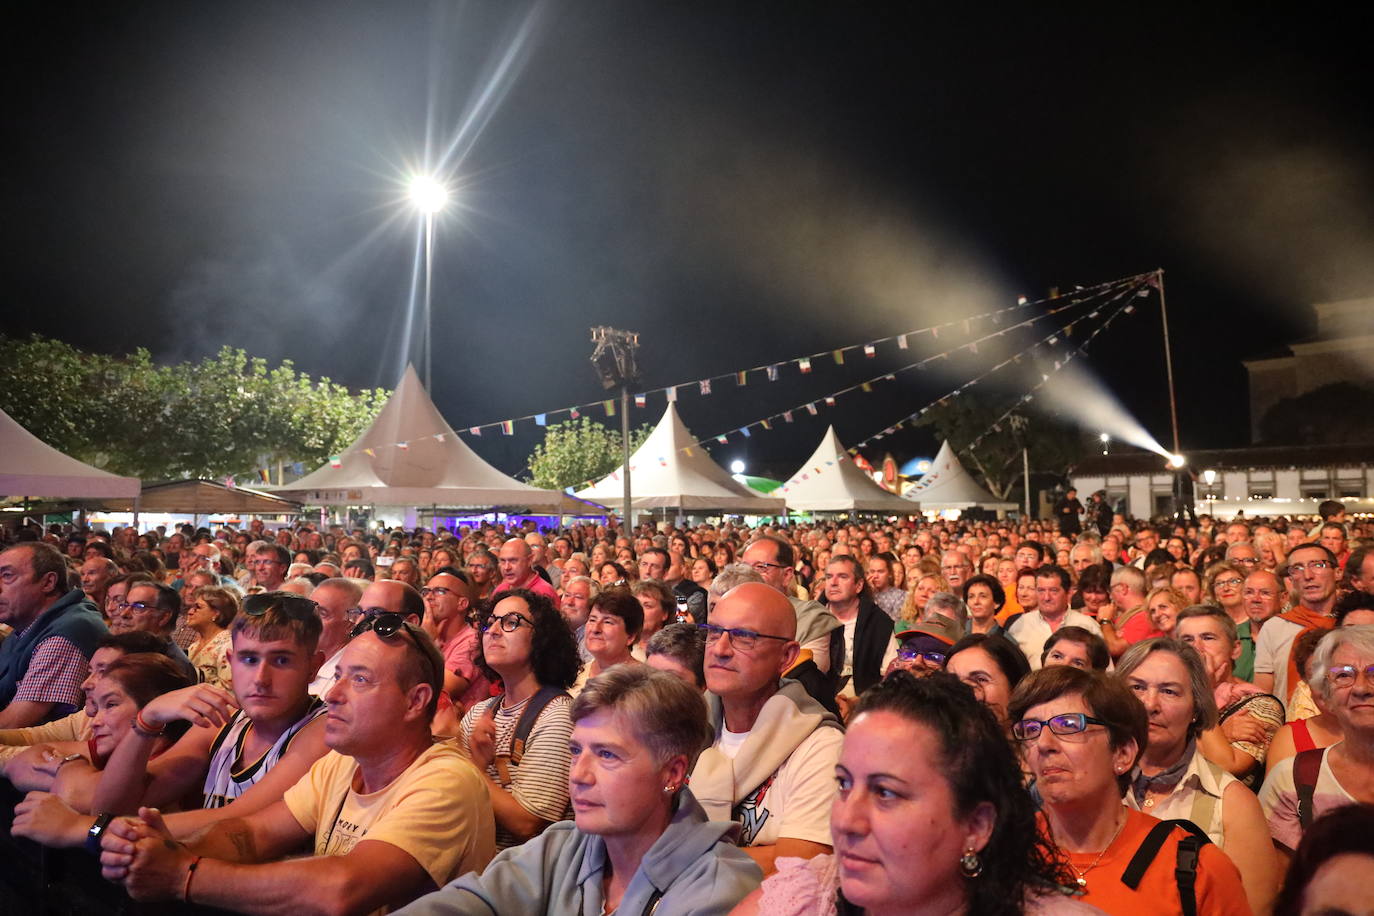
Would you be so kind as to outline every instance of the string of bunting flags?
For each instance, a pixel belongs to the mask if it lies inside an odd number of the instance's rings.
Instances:
[[[884,337],[769,363],[651,389],[632,395],[635,408],[646,407],[649,396],[664,394],[668,402],[675,402],[680,391],[696,388],[701,397],[712,395],[714,385],[733,380],[735,388],[747,386],[751,374],[763,373],[768,382],[778,381],[783,367],[795,365],[801,375],[813,372],[813,363],[828,357],[837,365],[845,365],[846,354],[861,352],[867,358],[875,358],[880,345],[895,343],[899,351],[909,350],[911,339],[927,334],[936,340],[945,329],[961,326],[965,334],[972,334],[972,322],[989,320],[999,324],[1007,313],[1062,300],[1062,304],[1035,319],[1039,320],[1058,311],[1110,293],[1122,285],[1139,283],[1146,275],[1142,274],[1077,289],[1063,296],[1055,295],[1036,300],[1021,299],[1015,305]],[[619,409],[618,400],[613,398],[463,428],[458,431],[480,438],[484,430],[499,430],[504,435],[513,435],[516,422],[532,421],[538,426],[547,426],[553,418],[577,419],[598,408],[607,417],[615,417]],[[1026,324],[1021,322],[1002,330],[1011,330]]]
[[[1076,356],[1085,353],[1090,343],[1119,317],[1134,312],[1134,305],[1128,297],[1148,295],[1148,288],[1155,285],[1155,280],[1151,279],[1133,289],[1122,292],[1103,303],[1103,307],[1110,307],[1113,303],[1126,299],[1116,310],[1106,317],[1101,324],[1092,331],[1084,341],[1059,359],[1054,360],[1050,373],[1042,373],[1041,381],[1032,386],[1015,404],[996,419],[992,424],[970,443],[969,448],[973,448],[991,432],[1001,432],[1001,424],[1022,405],[1033,400],[1034,393],[1047,384],[1051,375],[1058,372]],[[1026,353],[1048,343],[1052,345],[1057,342],[1055,334],[1037,342],[1031,347],[993,367],[986,372],[907,416],[880,432],[856,444],[848,450],[850,454],[857,454],[858,450],[902,428],[909,422],[922,416],[934,407],[944,405],[951,398],[1013,362],[1020,362]]]
[[[1134,306],[1127,297],[1145,294],[1154,274],[1130,278],[1135,282],[1095,305],[1093,311],[1055,329],[1012,356],[882,431],[847,450],[850,455],[856,455],[859,449],[902,428],[908,423],[1009,365],[1020,362],[1028,355],[1035,355],[1045,344],[1054,345],[1061,335],[1067,338],[1080,322],[1099,318],[1103,309],[1123,300],[1127,300],[1087,337],[1089,342],[1120,314],[1133,312]],[[1034,320],[1027,320],[946,352],[935,355],[838,390],[830,394],[713,436],[703,436],[678,450],[690,457],[695,448],[714,443],[725,444],[735,432],[750,439],[752,426],[771,431],[774,421],[793,422],[793,415],[804,409],[812,416],[819,414],[819,405],[834,407],[838,397],[857,391],[871,392],[873,383],[884,380],[895,380],[896,373],[925,367],[933,361],[1021,326],[1029,326]],[[1071,303],[1045,314],[1049,315],[1073,307]],[[587,480],[574,489],[584,489],[596,482]],[[660,464],[666,464],[666,455],[658,459]],[[619,480],[619,469],[610,476]],[[632,465],[632,475],[637,468]]]
[[[869,392],[877,382],[894,379],[897,373],[927,368],[931,363],[962,350],[977,354],[979,344],[1086,304],[1095,303],[1101,308],[1101,298],[1137,289],[1154,273],[1135,275],[1073,290],[1064,296],[1056,294],[1037,300],[1020,299],[1016,305],[885,337],[696,380],[652,389],[633,395],[635,407],[644,408],[650,395],[664,394],[668,402],[676,402],[679,389],[690,389],[694,384],[703,397],[712,393],[712,383],[734,378],[736,388],[747,386],[750,373],[763,372],[769,382],[778,381],[781,367],[795,364],[801,374],[811,373],[813,361],[829,356],[836,365],[845,365],[845,353],[862,351],[868,359],[876,357],[878,346],[895,342],[899,350],[909,350],[909,339],[927,333],[937,340],[941,330],[962,325],[966,334],[972,334],[972,322],[991,319],[998,329],[949,349],[834,391],[827,395],[715,436],[697,440],[693,446],[709,440],[724,443],[735,432],[749,437],[751,426],[769,430],[774,421],[792,422],[792,413],[805,410],[811,415],[818,414],[820,405],[834,406],[837,398],[857,390]],[[516,423],[531,420],[538,426],[547,426],[551,417],[566,415],[571,419],[578,419],[586,412],[599,407],[607,417],[616,416],[618,407],[616,398],[467,427],[456,431],[478,437],[486,430],[499,430],[502,435],[513,436]],[[1057,304],[1044,312],[1005,326],[1000,326],[1007,313],[1051,302]],[[331,467],[342,467],[342,455],[330,457]],[[393,447],[404,450],[412,443],[396,442]],[[365,448],[363,453],[376,457],[376,448]],[[429,437],[442,442],[446,434],[437,433]],[[1096,310],[1084,318],[1096,318]]]

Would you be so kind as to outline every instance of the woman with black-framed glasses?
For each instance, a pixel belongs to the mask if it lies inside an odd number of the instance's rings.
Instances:
[[[1013,738],[1018,741],[1042,804],[1044,829],[1066,857],[1083,900],[1112,914],[1167,913],[1247,914],[1251,913],[1237,868],[1220,849],[1173,822],[1126,808],[1121,801],[1130,783],[1130,773],[1150,737],[1145,709],[1128,686],[1103,673],[1056,665],[1033,673],[1018,684],[1007,710]],[[1193,862],[1191,888],[1177,879],[1176,867]],[[1190,910],[1183,902],[1190,894],[1197,906]],[[1153,838],[1158,844],[1153,855],[1147,853]]]
[[[582,663],[570,629],[548,599],[524,588],[503,592],[478,625],[481,633],[477,662],[491,681],[501,680],[502,694],[471,707],[461,721],[460,742],[487,782],[496,819],[497,850],[526,841],[565,816],[568,804],[569,738],[573,727],[569,714],[571,699],[565,691],[575,682]]]

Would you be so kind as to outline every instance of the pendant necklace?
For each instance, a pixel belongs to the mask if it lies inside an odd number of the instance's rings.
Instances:
[[[1122,817],[1120,822],[1112,839],[1103,850],[1099,853],[1094,861],[1087,868],[1080,871],[1075,867],[1073,869],[1077,875],[1076,882],[1079,888],[1086,889],[1087,885],[1086,874],[1098,866],[1106,852],[1116,840],[1124,828],[1127,818]]]

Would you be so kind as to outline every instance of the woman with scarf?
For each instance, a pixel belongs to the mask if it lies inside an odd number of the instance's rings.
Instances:
[[[1140,642],[1121,656],[1116,675],[1142,702],[1147,714],[1149,741],[1131,774],[1131,784],[1124,800],[1127,806],[1162,819],[1182,818],[1196,824],[1239,868],[1249,904],[1255,912],[1267,912],[1276,892],[1279,867],[1256,796],[1224,768],[1207,760],[1197,745],[1200,735],[1217,724],[1217,712],[1204,662],[1192,648],[1173,639],[1161,637]]]

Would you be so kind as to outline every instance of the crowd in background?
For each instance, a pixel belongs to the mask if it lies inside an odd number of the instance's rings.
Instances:
[[[442,530],[263,525],[98,530],[31,526],[0,534],[0,772],[16,791],[12,836],[82,854],[133,898],[262,912],[319,908],[323,912],[507,913],[1194,912],[1345,912],[1340,895],[1356,888],[1374,793],[1374,524],[1325,502],[1320,519],[1137,521],[1077,503],[1071,492],[1050,521],[837,520],[779,525],[645,523],[630,531],[589,522],[552,530],[497,524]]]

